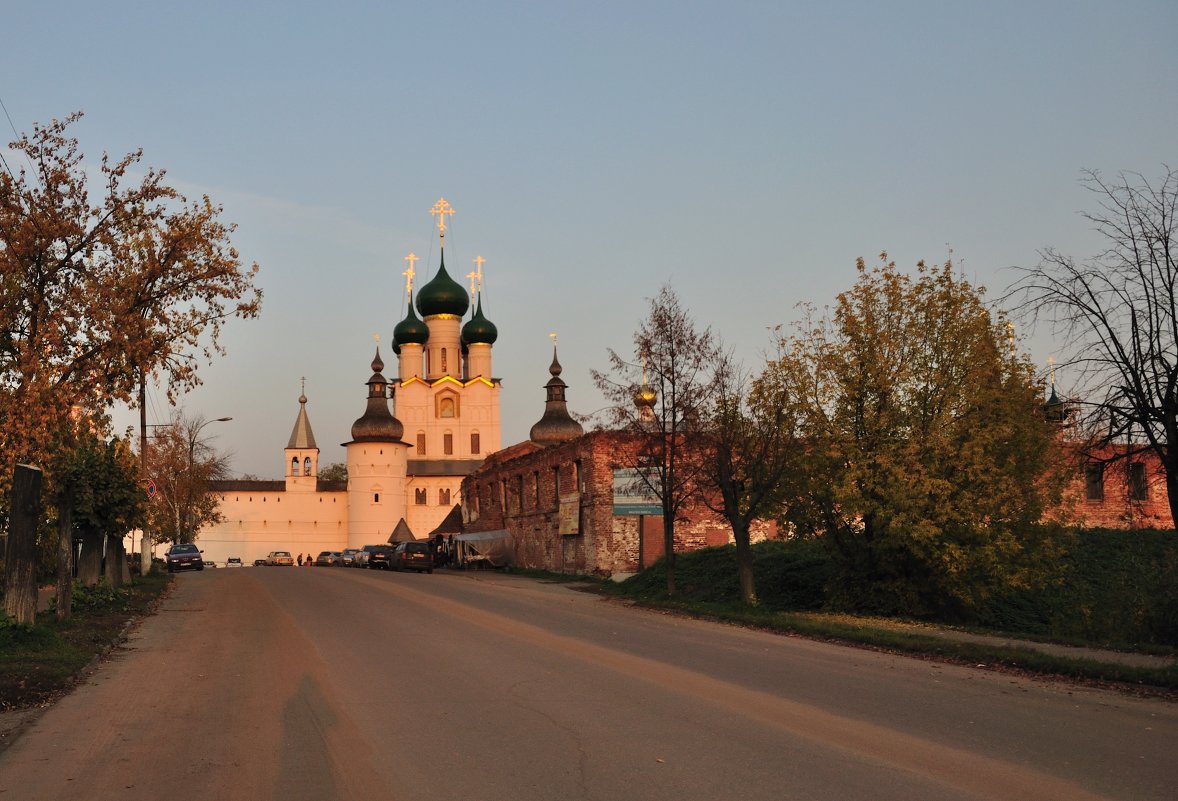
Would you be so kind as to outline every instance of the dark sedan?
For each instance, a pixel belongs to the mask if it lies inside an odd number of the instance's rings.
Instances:
[[[367,554],[363,561],[366,566],[371,569],[389,569],[391,565],[391,561],[394,547],[388,544],[381,544],[377,545],[365,545],[362,550]]]
[[[415,570],[421,572],[433,573],[434,565],[433,552],[428,542],[403,542],[397,545],[392,558],[392,566],[394,570]]]
[[[194,544],[173,544],[164,555],[168,573],[172,573],[180,570],[191,569],[201,571],[205,568],[200,549]]]

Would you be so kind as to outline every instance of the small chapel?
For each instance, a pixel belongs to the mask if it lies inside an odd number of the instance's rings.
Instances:
[[[449,275],[445,262],[446,219],[455,211],[443,197],[432,208],[439,235],[439,265],[432,278],[415,292],[416,254],[406,256],[407,315],[394,328],[392,343],[397,375],[387,379],[379,345],[372,360],[364,412],[352,425],[346,449],[347,482],[319,479],[319,453],[308,412],[305,391],[300,395],[295,424],[284,452],[285,479],[216,481],[212,489],[219,497],[222,522],[203,528],[197,537],[207,560],[222,562],[232,555],[251,561],[277,549],[309,554],[376,543],[427,538],[459,505],[462,480],[480,466],[487,455],[500,449],[500,380],[492,374],[492,350],[499,332],[482,310],[483,258],[476,258],[469,292]]]

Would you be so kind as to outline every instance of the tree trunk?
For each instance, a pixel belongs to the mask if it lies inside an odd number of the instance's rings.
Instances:
[[[140,544],[140,576],[147,576],[150,571],[152,566],[151,551],[151,538],[147,532],[146,523],[141,531]]]
[[[121,537],[106,536],[106,577],[109,584],[113,587],[120,587],[129,582],[129,576],[127,568],[125,550]]]
[[[17,623],[30,625],[35,622],[37,607],[36,563],[36,545],[37,525],[40,518],[40,494],[43,472],[37,467],[25,465],[15,465],[11,495],[10,525],[5,557],[5,613]]]
[[[72,611],[73,561],[72,518],[72,500],[64,499],[59,502],[58,511],[58,561],[56,595],[56,615],[58,620],[64,621],[70,618]]]
[[[742,601],[749,606],[758,606],[758,599],[756,595],[751,552],[749,526],[746,522],[736,521],[730,521],[735,539],[738,574]]]
[[[1165,484],[1167,492],[1169,508],[1174,527],[1178,529],[1178,450],[1169,446],[1163,454],[1162,463],[1165,475]]]
[[[667,598],[674,598],[676,593],[675,571],[674,528],[674,515],[667,512],[664,507],[663,525],[664,535],[664,558],[667,586]]]
[[[88,528],[83,531],[82,548],[78,566],[78,580],[83,586],[94,587],[99,583],[102,573],[102,552],[105,536]]]

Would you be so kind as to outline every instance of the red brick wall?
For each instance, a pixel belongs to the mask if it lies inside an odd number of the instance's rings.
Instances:
[[[604,575],[635,572],[663,556],[662,517],[613,516],[613,470],[633,465],[632,446],[625,435],[614,432],[594,432],[567,443],[541,448],[527,442],[490,456],[477,472],[462,482],[467,531],[508,530],[515,540],[516,564],[559,572]],[[731,530],[727,523],[702,506],[683,510],[686,520],[676,523],[675,551],[725,544],[731,540]],[[559,535],[558,479],[560,496],[580,490],[579,531],[576,535]],[[753,540],[774,535],[773,524],[761,523],[754,527]],[[506,497],[506,511],[501,500]]]
[[[1151,453],[1138,454],[1129,458],[1104,463],[1102,479],[1103,498],[1090,498],[1086,470],[1086,464],[1094,464],[1117,455],[1112,447],[1085,456],[1073,453],[1071,478],[1064,492],[1064,504],[1049,514],[1049,518],[1088,527],[1103,527],[1119,529],[1153,528],[1168,529],[1174,526],[1170,512],[1163,470],[1157,456]],[[1145,499],[1132,499],[1130,472],[1132,464],[1139,464],[1145,480]]]

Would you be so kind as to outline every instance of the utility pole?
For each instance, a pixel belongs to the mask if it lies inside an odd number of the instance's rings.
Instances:
[[[141,368],[140,372],[139,395],[140,430],[140,482],[145,485],[149,478],[147,467],[147,429],[145,399],[146,395],[145,386],[145,371]],[[141,529],[140,544],[140,576],[146,576],[151,569],[151,550],[149,546],[150,538],[147,531],[145,522]],[[132,551],[135,543],[132,539]]]

